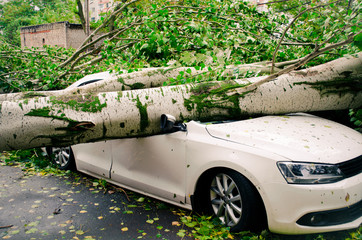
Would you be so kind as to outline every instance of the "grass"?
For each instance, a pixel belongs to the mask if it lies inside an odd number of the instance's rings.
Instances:
[[[296,235],[293,236],[274,234],[266,230],[259,233],[253,233],[248,231],[237,233],[231,233],[228,228],[223,225],[216,219],[209,216],[202,216],[170,206],[162,202],[124,190],[107,183],[105,180],[88,177],[83,176],[75,172],[69,171],[64,171],[57,169],[55,165],[51,163],[45,153],[39,149],[31,149],[29,150],[24,150],[8,152],[4,152],[0,154],[0,165],[5,165],[9,166],[16,165],[20,165],[23,171],[28,175],[42,175],[71,176],[76,184],[82,184],[99,189],[104,192],[115,191],[121,191],[126,194],[127,198],[130,196],[137,202],[142,205],[145,209],[151,205],[156,206],[157,209],[168,209],[174,214],[178,215],[179,221],[175,224],[180,227],[177,236],[181,239],[191,237],[198,240],[216,240],[229,239],[252,240],[344,240],[362,240],[362,226],[358,229],[350,231],[344,231],[320,234]]]

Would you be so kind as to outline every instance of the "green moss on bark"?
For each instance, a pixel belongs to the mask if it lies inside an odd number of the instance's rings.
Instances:
[[[246,86],[230,81],[226,83],[224,82],[208,82],[197,85],[190,90],[194,94],[188,99],[184,99],[184,105],[188,111],[196,110],[200,116],[203,112],[207,112],[210,109],[225,109],[230,117],[236,119],[241,118],[243,115],[241,110],[239,100],[249,92],[246,92],[242,94],[236,93],[231,94],[233,89],[240,88]],[[213,115],[213,118],[217,119],[217,116]]]
[[[147,104],[142,104],[138,96],[137,97],[136,101],[137,101],[136,105],[139,110],[140,116],[140,129],[142,133],[149,125],[149,120],[147,110]]]
[[[131,90],[142,89],[146,86],[142,83],[138,82],[133,84],[128,84],[124,83],[124,85],[129,87]]]
[[[121,97],[122,99],[123,93],[122,91],[119,91],[118,90],[116,99],[119,103],[121,100],[120,101]]]
[[[41,97],[46,97],[46,95],[42,93],[34,92],[28,92],[24,94],[24,98],[28,98]]]
[[[330,81],[308,82],[298,82],[293,84],[296,85],[308,85],[320,92],[321,95],[332,94],[334,94],[343,95],[348,93],[357,94],[362,91],[362,79],[358,78],[346,77],[344,78],[340,78],[333,80],[335,81]]]
[[[37,109],[32,109],[29,113],[25,114],[25,116],[29,116],[46,117],[50,117],[50,115],[51,109],[48,107],[43,107],[45,108]]]
[[[122,85],[123,83],[122,90],[124,90],[124,86],[128,86],[131,90],[139,89],[143,89],[145,86],[145,84],[139,82],[132,84],[126,84],[126,83],[123,78],[118,78],[117,81],[121,83]]]
[[[89,112],[94,113],[102,111],[103,108],[107,107],[107,103],[101,103],[99,97],[97,96],[87,96],[84,100],[82,96],[71,96],[69,97],[63,97],[62,99],[58,99],[54,97],[51,97],[51,103],[54,105],[69,107],[77,111]]]
[[[121,77],[117,79],[117,81],[123,84],[124,84],[124,82],[123,77],[122,79]]]
[[[45,108],[36,109],[32,109],[29,113],[25,114],[25,116],[29,116],[42,117],[56,119],[66,121],[70,123],[75,123],[78,122],[71,119],[64,117],[63,113],[61,116],[52,115],[50,114],[52,110],[48,107],[43,107]]]
[[[79,131],[86,130],[94,126],[94,124],[89,122],[84,122],[76,121],[66,117],[65,116],[64,114],[59,115],[61,116],[53,115],[51,113],[52,109],[48,107],[44,107],[44,108],[37,109],[33,109],[24,116],[28,116],[41,117],[47,118],[50,118],[64,121],[68,122],[68,126],[65,128],[59,128],[56,130]]]

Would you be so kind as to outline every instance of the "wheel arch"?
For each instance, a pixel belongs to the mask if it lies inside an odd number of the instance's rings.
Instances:
[[[200,196],[199,195],[204,184],[208,182],[211,178],[212,177],[218,173],[226,171],[233,171],[238,173],[244,177],[249,183],[253,190],[257,199],[257,203],[259,207],[258,209],[259,209],[258,215],[261,219],[260,224],[261,222],[261,228],[257,227],[252,230],[264,230],[268,225],[267,213],[263,199],[258,189],[252,181],[244,174],[243,173],[232,168],[227,167],[223,167],[219,166],[221,167],[213,167],[206,170],[200,175],[195,184],[194,191],[193,195],[191,195],[191,201],[192,209],[199,213],[203,213],[204,208],[202,203],[201,205],[197,200]]]

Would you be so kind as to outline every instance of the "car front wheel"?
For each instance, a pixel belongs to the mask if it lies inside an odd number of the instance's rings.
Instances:
[[[48,156],[49,156],[52,161],[59,169],[64,170],[71,170],[75,169],[75,162],[73,152],[70,146],[68,147],[48,147],[46,148]]]
[[[229,169],[225,169],[208,175],[208,176],[204,178],[197,191],[195,200],[199,202],[195,206],[203,206],[199,209],[205,214],[214,215],[224,224],[229,227],[231,231],[236,232],[247,230],[262,230],[265,226],[265,222],[264,207],[258,194],[252,184],[243,176],[237,172]]]

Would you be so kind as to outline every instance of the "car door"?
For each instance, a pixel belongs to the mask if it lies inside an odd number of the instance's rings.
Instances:
[[[111,145],[111,141],[102,141],[98,142],[92,143],[79,144],[72,146],[73,151],[76,162],[76,166],[78,171],[100,178],[110,178],[110,171],[112,158]]]
[[[186,132],[177,132],[173,133],[141,138],[124,139],[112,141],[112,155],[113,157],[111,175],[111,179],[116,182],[133,190],[145,193],[156,198],[160,198],[181,204],[185,203],[185,175],[186,169],[185,162],[185,144]]]

